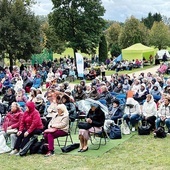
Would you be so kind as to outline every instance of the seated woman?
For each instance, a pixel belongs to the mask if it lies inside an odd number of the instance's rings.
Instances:
[[[146,99],[146,94],[147,96],[148,92],[146,88],[146,86],[143,82],[140,86],[140,88],[134,95],[134,99],[140,103],[142,105],[144,100]]]
[[[115,124],[116,123],[117,125],[117,121],[120,117],[121,119],[123,115],[122,109],[120,107],[120,103],[118,99],[115,99],[113,102],[113,104],[111,108],[110,109],[109,115],[109,119],[113,120]]]
[[[8,133],[9,134],[11,141],[11,149],[13,149],[17,138],[16,135],[17,131],[19,128],[20,123],[23,115],[23,113],[20,108],[18,104],[15,102],[13,102],[11,106],[11,111],[7,113],[7,115],[5,117],[2,127],[3,127],[3,131],[0,133],[3,133],[5,137],[8,137]],[[8,132],[11,131],[10,133]]]
[[[165,97],[164,101],[160,106],[158,110],[158,118],[156,120],[156,129],[160,126],[161,122],[164,126],[165,123],[168,129],[168,132],[170,132],[170,101],[169,97]]]
[[[45,105],[44,99],[42,95],[43,94],[38,94],[36,97],[35,108],[36,106],[36,108],[39,112],[41,117],[45,116],[44,115],[45,109],[46,106]]]
[[[17,90],[16,97],[16,101],[23,110],[25,109],[25,105],[28,99],[27,98],[26,93],[25,95],[25,90],[20,88]]]
[[[27,102],[26,105],[26,111],[25,111],[20,124],[19,131],[17,133],[17,139],[14,148],[15,149],[10,152],[11,155],[19,153],[19,150],[23,148],[34,134],[40,134],[42,132],[43,126],[40,116],[39,112],[35,109],[35,104],[32,102]]]
[[[83,129],[79,129],[79,136],[80,144],[80,148],[78,152],[84,152],[88,150],[88,144],[89,136],[89,132],[94,133],[92,132],[97,132],[101,131],[101,128],[104,124],[105,119],[105,115],[104,112],[103,112],[98,104],[92,103],[91,105],[91,109],[89,111],[87,115],[86,122],[90,124],[91,126],[91,128],[87,130]]]
[[[46,157],[51,156],[54,154],[54,139],[59,137],[67,135],[69,127],[69,114],[65,105],[63,104],[59,104],[57,107],[57,111],[58,111],[56,115],[52,118],[48,125],[48,130],[47,128],[44,132],[44,137],[46,141],[48,144],[48,151],[46,155],[45,155]]]
[[[152,95],[150,94],[148,94],[145,102],[144,102],[142,111],[143,111],[144,120],[151,125],[150,130],[156,129],[155,128],[155,123],[157,111],[157,107],[156,103],[155,103]]]
[[[61,99],[62,102],[66,107],[69,114],[69,119],[70,117],[71,122],[74,122],[76,118],[77,114],[76,112],[76,108],[74,104],[74,102],[73,104],[70,100],[70,97],[67,95],[63,95]]]
[[[141,114],[141,110],[140,106],[138,102],[132,98],[128,98],[126,102],[125,111],[124,110],[125,114],[123,117],[125,121],[126,119],[126,121],[129,126],[131,125],[132,127],[132,131],[135,131],[135,124],[139,121]]]
[[[12,103],[16,101],[16,97],[15,92],[12,88],[9,88],[4,96],[3,95],[2,102],[8,105],[8,109],[9,109]]]

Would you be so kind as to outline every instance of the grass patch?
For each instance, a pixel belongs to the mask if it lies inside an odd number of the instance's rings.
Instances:
[[[6,170],[12,170],[10,169],[19,170],[39,170],[37,169],[45,170],[49,169],[50,170],[62,170],[66,169],[71,170],[98,170],[102,169],[113,170],[113,169],[118,170],[125,170],[123,169],[134,170],[152,169],[157,170],[170,170],[170,155],[169,144],[170,136],[167,136],[167,138],[161,139],[155,139],[152,134],[148,136],[139,136],[136,134],[131,138],[123,143],[113,148],[113,149],[99,157],[87,157],[80,153],[80,155],[65,155],[61,154],[61,155],[57,154],[54,156],[45,159],[43,155],[29,155],[25,157],[14,156],[10,156],[7,154],[0,154],[0,165],[1,169]]]
[[[144,66],[143,68],[139,68],[131,70],[126,70],[118,72],[120,74],[130,74],[136,72],[141,71],[141,72],[150,68],[155,67],[152,65],[150,66]],[[106,72],[106,76],[110,76],[115,73],[117,72],[113,70],[109,70],[107,71]]]
[[[73,49],[72,48],[68,48],[61,54],[54,53],[53,56],[54,60],[55,58],[59,59],[61,57],[65,57],[63,56],[69,57],[67,56],[74,57]],[[80,53],[85,57],[90,58],[90,55],[84,53]]]

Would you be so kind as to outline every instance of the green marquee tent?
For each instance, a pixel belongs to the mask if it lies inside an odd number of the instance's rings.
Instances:
[[[146,60],[149,60],[149,56],[151,55],[154,56],[155,52],[155,50],[153,48],[149,47],[146,46],[140,43],[136,43],[138,44],[135,44],[127,48],[122,50],[122,53],[123,59],[131,60],[134,59],[138,59],[142,60],[143,58],[144,56]]]

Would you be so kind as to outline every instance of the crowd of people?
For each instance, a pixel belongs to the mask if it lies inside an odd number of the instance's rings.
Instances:
[[[2,101],[0,104],[1,115],[3,115],[1,132],[0,133],[4,135],[6,139],[10,137],[11,145],[11,150],[10,155],[19,154],[20,150],[24,147],[31,137],[36,134],[43,134],[48,147],[48,151],[45,156],[50,156],[54,154],[54,139],[58,137],[67,135],[71,123],[75,121],[81,111],[77,106],[77,102],[90,98],[94,100],[99,101],[107,107],[109,112],[106,116],[98,104],[94,103],[93,102],[85,120],[89,125],[90,123],[89,129],[79,129],[79,133],[80,147],[79,152],[86,152],[88,149],[89,132],[101,130],[106,120],[112,120],[116,124],[118,123],[118,119],[122,118],[126,121],[132,131],[136,131],[136,124],[140,121],[146,121],[150,126],[150,131],[154,130],[160,126],[160,124],[166,124],[169,133],[170,131],[170,79],[165,79],[164,74],[153,74],[149,72],[146,74],[142,73],[138,76],[130,76],[126,74],[121,74],[115,73],[108,80],[105,74],[106,69],[105,64],[102,63],[100,67],[102,79],[95,75],[92,79],[91,83],[86,84],[86,80],[82,80],[72,88],[67,80],[59,83],[58,79],[62,79],[63,70],[68,69],[68,76],[73,76],[77,75],[69,73],[74,71],[74,65],[69,58],[66,58],[64,63],[62,63],[57,67],[55,62],[43,62],[42,65],[36,65],[29,67],[27,67],[22,64],[20,68],[14,67],[11,73],[8,67],[2,68],[0,72],[1,84]],[[118,94],[125,94],[125,99],[123,103],[117,97]],[[45,86],[45,90],[41,89]],[[127,95],[131,92],[131,96]]]

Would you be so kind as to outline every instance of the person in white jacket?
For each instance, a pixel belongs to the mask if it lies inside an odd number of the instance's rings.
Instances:
[[[164,123],[163,124],[165,123],[168,129],[168,132],[170,132],[170,101],[169,97],[166,97],[158,110],[158,118],[156,120],[156,130],[160,125],[160,123]]]
[[[132,131],[135,131],[135,128],[136,122],[137,124],[141,117],[141,110],[140,106],[138,102],[132,98],[127,98],[125,109],[125,115],[123,117],[124,121],[125,119],[126,121],[129,126],[131,125],[132,127]]]
[[[151,125],[150,129],[152,130],[155,129],[155,122],[157,114],[157,107],[156,103],[155,103],[152,95],[150,94],[148,94],[146,98],[146,100],[143,105],[143,110],[142,108],[143,112],[143,117],[145,121]]]

